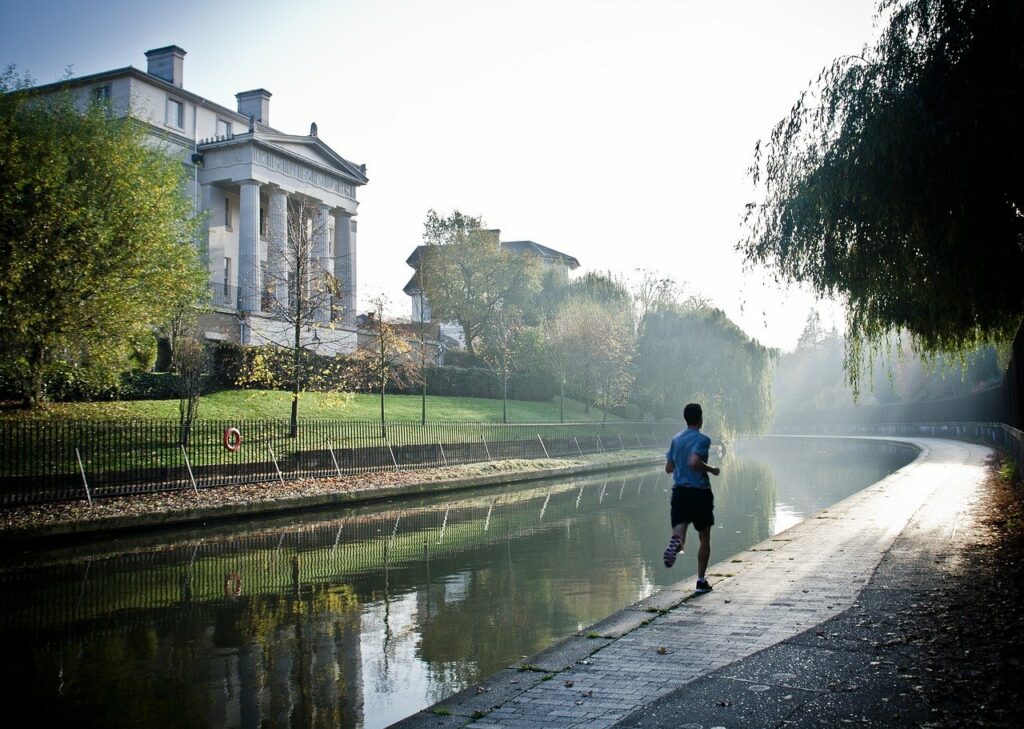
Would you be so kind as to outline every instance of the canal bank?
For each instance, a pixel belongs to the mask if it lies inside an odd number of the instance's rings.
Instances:
[[[890,438],[921,449],[916,460],[888,477],[747,550],[718,562],[708,571],[715,588],[711,594],[694,596],[692,576],[619,612],[551,648],[397,724],[401,727],[541,727],[776,726],[790,720],[803,725],[873,722],[881,726],[926,720],[933,707],[920,698],[930,678],[921,672],[905,670],[911,655],[925,656],[928,648],[896,628],[895,610],[926,612],[948,572],[965,568],[959,544],[967,534],[978,535],[990,448],[958,441]]]
[[[337,479],[312,479],[217,487],[203,490],[118,497],[99,501],[8,508],[0,514],[0,543],[17,544],[103,537],[147,530],[241,519],[250,519],[296,511],[358,505],[409,497],[581,476],[628,469],[663,462],[663,454],[650,450],[626,450],[592,455],[582,459],[508,460],[462,466],[365,474]]]

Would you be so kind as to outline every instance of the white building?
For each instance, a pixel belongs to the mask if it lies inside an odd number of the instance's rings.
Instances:
[[[232,340],[244,344],[289,343],[292,338],[286,323],[268,315],[274,290],[267,281],[287,274],[281,253],[289,227],[289,211],[299,207],[313,211],[317,221],[315,247],[320,264],[339,279],[340,293],[314,317],[322,326],[303,332],[306,340],[319,342],[319,351],[328,354],[355,351],[357,187],[367,183],[366,168],[343,158],[318,138],[315,123],[307,136],[286,134],[270,127],[270,91],[257,89],[236,94],[237,107],[231,110],[183,88],[183,63],[186,52],[175,45],[147,51],[147,72],[130,67],[79,77],[36,89],[42,92],[70,88],[85,103],[96,100],[108,102],[114,115],[130,115],[146,124],[149,137],[187,166],[195,210],[208,213],[200,245],[209,269],[213,313],[202,320],[207,338]]]

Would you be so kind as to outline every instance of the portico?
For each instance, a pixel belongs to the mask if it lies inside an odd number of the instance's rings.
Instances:
[[[344,329],[354,330],[356,307],[356,187],[366,183],[365,167],[357,166],[340,157],[316,136],[315,124],[309,136],[284,135],[251,124],[248,132],[201,140],[197,146],[198,181],[204,209],[208,211],[204,250],[209,265],[213,305],[221,311],[236,310],[242,322],[240,336],[242,344],[292,344],[293,327],[283,327],[283,320],[294,308],[298,291],[314,304],[302,337],[319,342],[327,354],[355,349],[355,336],[341,336]],[[329,291],[317,289],[319,296],[310,296],[311,287],[324,286],[317,273],[334,276]]]

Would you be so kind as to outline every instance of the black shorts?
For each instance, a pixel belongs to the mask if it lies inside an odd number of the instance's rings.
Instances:
[[[672,491],[671,506],[671,517],[672,527],[682,524],[692,523],[697,531],[704,531],[714,525],[714,500],[712,491],[708,488],[682,487],[674,487]]]

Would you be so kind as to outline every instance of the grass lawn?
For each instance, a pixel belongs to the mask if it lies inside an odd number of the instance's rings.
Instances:
[[[291,396],[288,392],[248,390],[218,392],[202,397],[198,418],[211,420],[252,419],[286,419],[290,417]],[[42,413],[27,413],[15,410],[6,411],[2,417],[17,418],[41,416],[74,419],[178,418],[178,404],[176,400],[163,400],[74,403],[58,403],[51,405]],[[367,394],[342,396],[318,393],[302,393],[299,405],[299,418],[352,421],[363,420],[380,420],[380,396]],[[502,422],[502,404],[500,400],[438,396],[427,396],[427,421]],[[559,422],[559,404],[557,399],[550,402],[508,401],[508,422]],[[421,416],[421,397],[417,395],[385,395],[385,418],[390,421],[419,421]],[[565,398],[565,422],[602,421],[603,412],[595,407],[587,415],[581,402]],[[619,420],[613,415],[609,414],[608,420]]]

